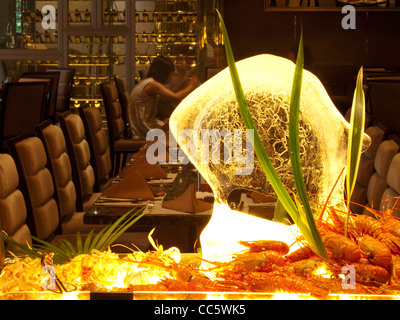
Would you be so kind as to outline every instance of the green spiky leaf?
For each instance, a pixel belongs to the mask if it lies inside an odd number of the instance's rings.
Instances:
[[[76,256],[82,254],[90,254],[93,249],[100,251],[105,251],[129,228],[145,214],[149,211],[143,208],[134,213],[131,212],[138,209],[134,208],[123,215],[116,221],[113,224],[106,227],[101,230],[93,237],[94,233],[92,229],[86,236],[85,234],[86,239],[78,232],[76,235],[76,248],[71,242],[66,239],[60,239],[57,245],[48,242],[40,239],[34,236],[31,236],[35,243],[31,246],[27,244],[22,244],[17,242],[3,231],[0,232],[0,238],[2,238],[16,249],[11,250],[15,254],[24,255],[33,258],[40,258],[44,255],[50,253],[54,253],[53,260],[54,264],[60,264],[71,261]]]
[[[243,119],[246,128],[254,131],[254,149],[257,157],[270,183],[282,204],[290,216],[297,225],[306,240],[315,253],[325,259],[329,259],[328,255],[321,239],[321,237],[317,229],[310,225],[310,219],[315,222],[312,216],[308,217],[306,212],[297,208],[276,172],[266,152],[256,128],[253,120],[245,97],[236,66],[227,31],[222,17],[219,11],[216,10],[221,24],[221,28],[225,45],[226,56],[239,109]],[[299,94],[300,90],[298,82],[298,73],[295,73],[295,79],[294,83],[295,91]],[[300,99],[299,96],[293,99]]]
[[[346,225],[345,234],[347,237],[348,227],[348,222],[350,201],[356,182],[362,150],[364,129],[365,125],[365,97],[363,89],[363,69],[361,66],[357,78],[356,87],[354,92],[351,110],[350,125],[348,141],[346,182],[347,204],[348,213],[346,220]]]
[[[290,156],[293,174],[297,192],[304,210],[300,217],[305,217],[306,220],[305,225],[307,225],[311,236],[314,242],[314,246],[317,247],[320,254],[326,258],[328,256],[324,245],[322,239],[316,226],[312,210],[310,205],[306,188],[304,181],[300,157],[299,126],[300,103],[303,72],[304,57],[303,44],[303,32],[301,32],[299,47],[297,57],[291,93],[289,119],[289,146]]]

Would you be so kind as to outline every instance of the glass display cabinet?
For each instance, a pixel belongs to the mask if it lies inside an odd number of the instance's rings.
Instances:
[[[146,75],[149,66],[154,58],[159,55],[168,56],[178,63],[183,60],[192,67],[195,67],[197,63],[198,47],[200,37],[198,20],[199,8],[197,0],[181,1],[167,1],[158,0],[154,1],[136,1],[135,21],[136,25],[135,44],[135,63],[136,67],[135,78],[138,80]]]
[[[68,3],[68,25],[71,26],[88,26],[92,24],[92,13],[93,13],[91,4],[91,0],[69,0]]]
[[[88,102],[101,107],[102,101],[99,84],[103,82],[112,82],[115,75],[126,78],[128,90],[132,89],[137,81],[146,75],[151,61],[158,55],[170,56],[177,64],[184,62],[191,68],[195,68],[203,79],[207,67],[217,66],[214,60],[210,59],[209,46],[219,46],[222,42],[215,10],[216,6],[222,13],[222,0],[43,0],[3,0],[0,15],[0,62],[6,71],[0,73],[1,81],[5,81],[5,74],[18,76],[27,71],[42,71],[49,67],[75,68],[75,75],[71,103],[72,109]]]
[[[59,62],[59,37],[57,28],[58,22],[58,7],[59,1],[55,0],[43,1],[34,1],[14,0],[12,1],[2,1],[2,9],[0,13],[0,58],[3,70],[7,70],[7,73],[3,72],[0,81],[4,81],[7,74],[11,77],[21,74],[27,71],[41,70],[50,67],[58,66]],[[45,51],[47,54],[40,54]]]
[[[222,37],[215,9],[222,11],[223,2],[214,0],[141,0],[135,2],[135,82],[146,76],[149,67],[153,59],[160,54],[172,58],[176,65],[185,64],[196,71],[202,80],[207,79],[207,68],[219,68],[224,66],[220,57],[225,55],[222,51],[218,53],[218,49],[222,44]]]
[[[29,1],[17,0],[15,1],[8,1],[6,8],[2,13],[1,22],[1,26],[0,47],[11,49],[38,49],[40,50],[57,49],[58,45],[57,19],[58,11],[58,0],[42,1]]]
[[[70,36],[68,40],[69,46],[69,67],[75,69],[74,81],[72,95],[72,102],[75,107],[79,107],[82,103],[91,102],[98,106],[102,99],[99,84],[103,82],[111,82],[114,75],[125,77],[125,36],[87,36]]]
[[[68,48],[68,67],[75,69],[75,74],[71,102],[72,106],[76,108],[81,106],[84,103],[90,103],[100,107],[102,106],[102,98],[99,84],[103,82],[112,82],[114,74],[123,77],[129,74],[126,63],[127,41],[126,41],[130,31],[126,23],[126,1],[115,1],[105,0],[101,1],[79,0],[68,0],[68,19],[67,23],[70,31],[67,38]]]

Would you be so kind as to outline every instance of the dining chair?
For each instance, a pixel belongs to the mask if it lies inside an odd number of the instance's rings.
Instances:
[[[67,150],[70,160],[72,171],[72,175],[76,190],[77,199],[76,200],[76,207],[77,211],[87,211],[100,196],[102,194],[94,191],[95,176],[91,162],[91,154],[89,145],[86,139],[85,130],[82,120],[80,116],[67,111],[59,117],[59,122],[65,138]]]
[[[77,233],[75,232],[87,233],[91,230],[99,231],[105,225],[88,225],[83,223],[83,216],[85,212],[76,211],[76,200],[77,198],[75,185],[72,178],[72,170],[70,160],[67,151],[65,138],[61,129],[57,124],[53,124],[50,120],[46,120],[36,127],[36,134],[42,141],[48,161],[47,166],[52,176],[55,192],[54,197],[57,201],[60,219],[62,233]]]
[[[27,135],[22,135],[8,141],[9,148],[11,156],[13,157],[17,167],[20,181],[20,187],[21,191],[24,195],[27,209],[27,224],[32,234],[42,240],[49,241],[54,237],[56,233],[61,233],[57,203],[54,197],[54,188],[51,175],[48,169],[46,168],[47,160],[46,154],[42,142],[38,137]]]
[[[6,141],[12,138],[25,133],[34,134],[35,130],[35,126],[42,122],[44,118],[47,84],[42,81],[38,82],[11,82],[5,84],[4,93],[1,106],[0,115],[0,152],[7,152],[7,146]]]
[[[374,217],[374,213],[367,209],[379,210],[383,194],[387,187],[388,172],[393,158],[399,151],[400,147],[393,139],[383,141],[380,145],[379,145],[374,162],[374,167],[375,171],[371,177],[369,181],[367,192],[367,202],[366,206],[363,211],[363,213]]]
[[[20,187],[21,191],[24,195],[27,212],[27,224],[30,230],[31,234],[42,240],[58,245],[60,239],[65,239],[71,242],[76,249],[76,233],[63,233],[57,203],[55,196],[53,179],[49,169],[47,167],[47,158],[45,149],[41,140],[37,136],[22,135],[8,141],[11,156],[14,158],[20,180]],[[141,232],[126,232],[119,237],[115,242],[129,247],[133,243],[141,249],[147,250],[150,246],[147,237],[147,233]],[[119,247],[113,250],[116,251],[132,250]],[[83,241],[88,233],[81,233]],[[92,235],[96,236],[96,232]]]
[[[140,140],[132,140],[123,136],[124,126],[125,128],[124,121],[122,117],[122,112],[121,105],[119,101],[118,94],[115,84],[109,83],[101,83],[100,86],[106,113],[108,131],[109,139],[111,160],[113,169],[113,176],[116,176],[126,162],[128,154],[136,153],[142,147],[146,144],[146,141]]]
[[[60,72],[55,71],[53,72],[27,72],[22,74],[20,79],[26,78],[37,79],[47,79],[50,81],[49,86],[50,84],[50,89],[48,93],[47,104],[45,112],[45,119],[49,118],[55,123],[55,113],[57,101],[58,89],[60,76]]]
[[[18,80],[18,82],[22,83],[27,82],[44,82],[46,85],[45,102],[43,114],[43,118],[46,119],[47,115],[47,112],[49,108],[50,102],[51,91],[52,83],[53,82],[52,79],[35,78],[31,78],[27,77],[28,78],[20,77]]]
[[[59,72],[60,74],[57,93],[57,99],[55,112],[56,116],[70,109],[70,104],[71,96],[72,92],[73,80],[75,73],[75,69],[71,68],[56,68],[52,67],[46,69],[46,72]]]
[[[0,154],[0,230],[4,231],[16,241],[22,244],[26,243],[31,244],[31,234],[29,228],[26,223],[27,215],[24,197],[22,193],[18,188],[19,184],[19,178],[14,159],[8,154]]]
[[[124,136],[129,137],[133,140],[144,140],[145,136],[144,133],[151,129],[147,126],[142,118],[141,110],[136,109],[132,110],[131,99],[130,94],[127,90],[126,78],[117,77],[117,74],[114,78],[115,85],[117,89],[118,94],[118,98],[121,105],[123,119],[125,124],[124,132]]]
[[[132,131],[129,125],[128,117],[128,113],[130,101],[130,96],[127,90],[127,88],[126,79],[118,76],[119,75],[114,75],[114,82],[118,93],[118,97],[121,107],[122,112],[122,116],[124,123],[124,137],[128,137],[132,136]]]
[[[102,192],[110,186],[113,180],[110,152],[108,137],[106,131],[102,126],[102,122],[100,110],[94,106],[89,104],[85,104],[79,108],[79,113],[84,124],[86,136],[91,152],[91,163],[94,170],[95,177],[94,192]]]

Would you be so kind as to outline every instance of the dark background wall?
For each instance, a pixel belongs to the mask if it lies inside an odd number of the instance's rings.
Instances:
[[[305,51],[305,68],[314,72],[322,81],[339,109],[343,112],[350,105],[357,73],[360,67],[382,67],[392,70],[400,70],[400,11],[356,10],[356,29],[343,29],[341,23],[344,16],[339,9],[334,11],[264,11],[264,0],[225,0],[224,5],[224,18],[228,31],[236,61],[256,54],[267,53],[288,57],[297,50],[301,27],[303,27],[303,32]]]

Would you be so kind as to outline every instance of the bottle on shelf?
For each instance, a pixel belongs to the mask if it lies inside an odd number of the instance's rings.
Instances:
[[[85,15],[85,21],[87,22],[91,22],[91,15],[88,8],[87,10],[86,8]]]
[[[75,21],[77,22],[81,22],[82,20],[81,13],[77,10],[79,9],[76,9],[74,14],[75,16]]]

